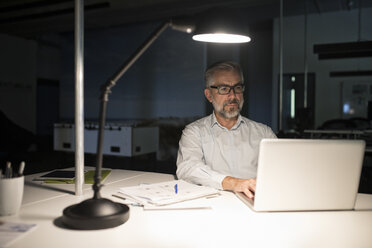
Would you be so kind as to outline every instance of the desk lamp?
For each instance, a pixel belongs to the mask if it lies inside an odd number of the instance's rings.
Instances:
[[[181,22],[177,23],[173,22],[166,22],[159,27],[137,50],[107,82],[101,89],[99,124],[99,128],[97,150],[97,161],[93,187],[94,193],[93,198],[74,205],[72,205],[64,209],[62,219],[62,223],[71,228],[85,230],[95,230],[116,227],[126,222],[129,218],[129,207],[124,204],[114,202],[108,199],[102,198],[100,194],[100,190],[102,186],[101,181],[101,176],[103,152],[103,144],[106,113],[108,98],[108,94],[111,93],[111,89],[121,77],[130,67],[146,50],[159,36],[167,27],[171,27],[176,30],[183,31],[190,33],[194,30],[194,25],[186,25]],[[215,33],[216,31],[209,31],[209,35],[209,39],[200,39],[199,40],[211,42],[220,42],[215,40],[210,39],[214,33],[216,38],[225,38],[224,43],[231,42],[231,40],[227,41],[226,38],[228,34],[220,32],[226,29],[222,29]],[[197,32],[200,38],[201,33],[200,33],[203,29]],[[247,42],[251,39],[247,38],[243,42]],[[241,36],[234,36],[241,38]]]

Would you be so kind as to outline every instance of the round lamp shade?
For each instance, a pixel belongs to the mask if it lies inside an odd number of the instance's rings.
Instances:
[[[214,9],[202,15],[196,25],[195,31],[193,37],[194,40],[206,42],[229,43],[243,43],[248,42],[252,39],[248,35],[248,29],[244,22],[239,19],[239,15],[234,12],[228,10]]]

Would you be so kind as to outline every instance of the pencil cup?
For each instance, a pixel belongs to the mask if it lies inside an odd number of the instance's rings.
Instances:
[[[22,177],[6,178],[1,178],[0,181],[0,216],[11,215],[18,213],[19,209],[20,209],[23,197],[24,183],[24,176],[20,176]]]

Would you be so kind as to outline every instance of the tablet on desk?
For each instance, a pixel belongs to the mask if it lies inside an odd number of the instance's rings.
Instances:
[[[75,177],[75,171],[73,170],[55,170],[51,172],[50,172],[40,176],[40,177],[35,178],[34,180],[48,180],[52,179],[61,180],[74,179]]]

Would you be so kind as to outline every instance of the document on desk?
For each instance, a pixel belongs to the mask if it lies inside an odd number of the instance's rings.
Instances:
[[[149,211],[171,210],[211,210],[212,208],[209,199],[205,198],[197,198],[199,199],[195,199],[181,202],[172,204],[157,206],[159,205],[148,204],[143,206],[143,209]]]
[[[162,206],[182,202],[199,198],[219,195],[219,191],[215,189],[208,187],[192,184],[182,180],[175,180],[171,181],[153,184],[142,184],[137,186],[120,188],[120,193],[126,197],[134,200],[139,203],[143,204],[145,206],[151,204],[157,206]]]
[[[20,238],[21,238],[27,233],[28,233],[34,229],[35,229],[36,225],[37,224],[16,223],[8,222],[4,222],[0,221],[0,247],[7,247],[11,245],[13,243]]]

